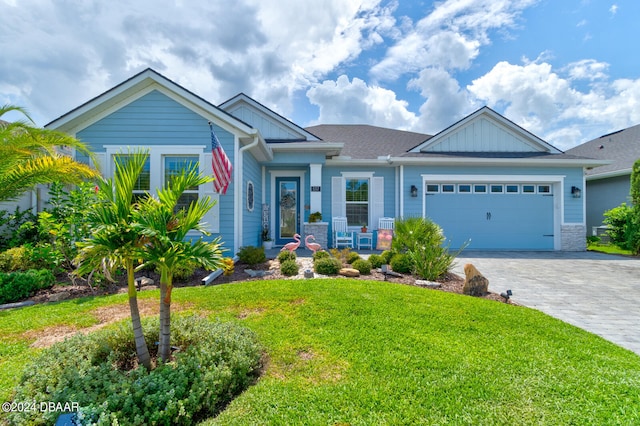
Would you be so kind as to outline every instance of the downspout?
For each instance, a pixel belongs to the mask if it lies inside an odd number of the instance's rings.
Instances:
[[[235,200],[236,206],[235,211],[237,215],[237,220],[235,221],[234,240],[234,253],[239,252],[241,245],[241,240],[243,236],[242,228],[243,224],[242,196],[243,194],[243,158],[244,152],[258,145],[259,141],[259,137],[256,131],[253,136],[253,141],[248,145],[239,148],[235,168],[235,181],[237,185],[235,193]]]
[[[399,215],[402,219],[404,216],[404,165],[400,165],[399,170],[399,185],[400,187],[398,193],[399,191]],[[398,173],[398,168],[396,168],[396,172]]]

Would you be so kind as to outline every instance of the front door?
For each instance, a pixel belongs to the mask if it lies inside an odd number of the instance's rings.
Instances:
[[[300,232],[300,219],[299,215],[300,209],[300,178],[294,177],[276,177],[276,218],[275,241],[276,245],[282,245],[292,241],[295,234]]]

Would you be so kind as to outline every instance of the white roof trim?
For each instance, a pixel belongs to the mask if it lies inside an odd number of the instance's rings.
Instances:
[[[70,134],[74,134],[99,120],[114,111],[154,90],[158,90],[188,108],[194,111],[218,125],[234,133],[243,133],[245,137],[256,134],[256,130],[232,116],[225,113],[206,101],[151,69],[147,69],[128,80],[94,98],[77,108],[48,123],[45,128],[60,130]]]
[[[272,110],[261,104],[252,98],[243,93],[241,93],[222,103],[218,107],[228,112],[232,107],[243,103],[256,110],[271,120],[288,129],[293,133],[298,134],[303,138],[310,141],[316,141],[320,140],[318,137]]]
[[[464,118],[430,138],[421,144],[413,148],[408,152],[425,152],[431,147],[439,143],[450,135],[458,131],[480,117],[484,116],[491,121],[497,122],[500,125],[507,128],[511,132],[522,138],[524,142],[539,152],[546,152],[558,154],[563,152],[528,131],[517,125],[500,114],[485,106]]]

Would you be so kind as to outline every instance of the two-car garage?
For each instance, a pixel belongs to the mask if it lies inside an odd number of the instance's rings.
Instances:
[[[553,250],[557,247],[556,228],[559,211],[554,201],[560,191],[561,186],[555,177],[551,179],[531,176],[522,177],[518,180],[505,181],[503,177],[493,176],[459,178],[428,177],[424,176],[424,215],[442,227],[445,236],[451,243],[451,248],[456,249],[468,241],[468,249],[519,250]]]

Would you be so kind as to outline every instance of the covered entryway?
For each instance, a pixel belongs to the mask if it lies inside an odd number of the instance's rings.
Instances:
[[[545,182],[528,182],[524,183],[497,181],[489,182],[468,180],[451,182],[425,181],[425,215],[443,228],[445,236],[451,243],[451,249],[460,247],[469,240],[468,249],[511,250],[554,250],[556,244],[554,196],[556,196],[553,184]]]

